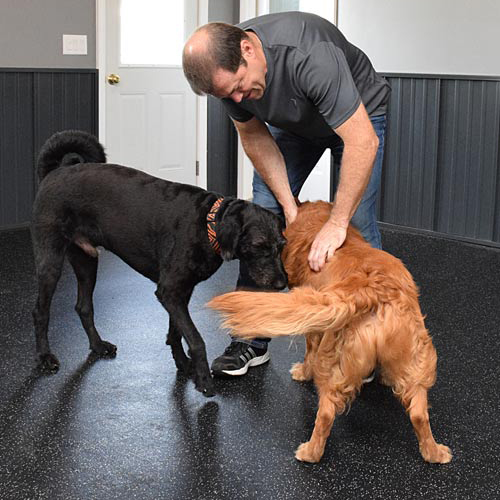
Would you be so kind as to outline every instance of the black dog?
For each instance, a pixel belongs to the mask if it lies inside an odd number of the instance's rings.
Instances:
[[[127,167],[106,163],[104,150],[95,137],[80,131],[63,131],[52,136],[42,147],[38,160],[39,189],[34,204],[32,226],[32,235],[38,284],[38,299],[33,313],[39,366],[45,370],[57,371],[60,363],[50,351],[47,334],[50,304],[66,255],[74,270],[78,283],[78,296],[76,308],[89,339],[91,351],[101,356],[115,356],[116,346],[101,339],[94,325],[92,296],[95,285],[98,260],[96,246],[101,246],[114,253],[138,272],[158,284],[155,294],[169,314],[168,341],[178,370],[193,376],[197,389],[207,395],[213,395],[213,383],[208,366],[205,345],[188,312],[188,304],[195,285],[213,275],[224,260],[239,259],[244,262],[257,286],[282,290],[288,282],[280,257],[284,245],[283,224],[277,215],[249,202],[227,197],[222,199],[216,194],[194,186],[165,181]],[[181,341],[182,336],[187,340],[189,359],[184,352]]]

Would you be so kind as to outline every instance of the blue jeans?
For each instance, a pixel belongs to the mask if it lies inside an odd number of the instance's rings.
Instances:
[[[292,194],[298,196],[303,185],[311,172],[327,148],[331,149],[337,171],[340,168],[344,145],[340,137],[335,134],[331,137],[311,140],[307,139],[269,125],[270,131],[276,142],[284,158]],[[376,219],[376,210],[377,198],[380,185],[384,150],[386,119],[385,115],[371,117],[372,124],[379,139],[379,145],[370,179],[361,201],[351,221],[360,231],[366,240],[375,248],[381,248],[381,238]],[[254,171],[253,186],[253,202],[278,214],[282,215],[282,209],[273,194],[256,171]],[[246,269],[240,264],[240,275],[238,280],[237,287],[244,288],[256,288],[249,278]],[[250,344],[256,347],[264,347],[269,339],[254,339]]]
[[[284,157],[291,189],[294,196],[298,196],[303,185],[311,172],[327,148],[331,149],[335,165],[339,170],[343,151],[343,143],[339,136],[334,135],[330,138],[313,140],[308,140],[272,126],[268,127]],[[379,145],[370,180],[362,199],[351,221],[360,231],[366,240],[375,248],[381,248],[381,239],[376,220],[376,206],[378,193],[380,185],[383,157],[386,119],[385,114],[371,118],[372,124],[379,139]],[[253,187],[253,202],[278,214],[282,213],[281,207],[272,193],[258,173],[254,170]]]

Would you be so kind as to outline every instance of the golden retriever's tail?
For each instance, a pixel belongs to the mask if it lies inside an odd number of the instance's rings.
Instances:
[[[224,319],[222,326],[231,329],[234,336],[246,338],[261,337],[273,337],[291,335],[300,335],[324,331],[328,329],[340,330],[356,316],[368,312],[373,306],[373,302],[366,293],[350,294],[340,286],[332,286],[317,290],[309,287],[298,287],[287,293],[265,292],[232,292],[214,298],[206,305],[220,312]]]

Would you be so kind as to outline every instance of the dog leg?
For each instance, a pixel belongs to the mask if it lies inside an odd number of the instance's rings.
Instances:
[[[336,413],[335,405],[332,401],[331,394],[327,393],[321,392],[319,398],[319,406],[315,422],[315,426],[313,432],[309,441],[301,444],[296,451],[295,456],[297,460],[306,462],[315,463],[319,461],[323,455],[326,442],[332,428]]]
[[[75,308],[80,318],[82,325],[86,332],[89,340],[89,348],[96,354],[101,357],[116,357],[116,346],[106,341],[102,340],[95,327],[94,320],[94,314],[92,297],[95,286],[97,273],[98,259],[88,255],[82,250],[73,244],[68,250],[67,255],[77,278],[78,286],[78,294],[77,303]]]
[[[168,312],[170,317],[171,324],[176,332],[181,332],[187,343],[189,348],[188,353],[191,358],[193,371],[193,376],[196,389],[208,397],[215,395],[213,380],[209,368],[206,353],[205,344],[194,324],[189,314],[188,308],[188,304],[193,288],[180,283],[171,284],[167,287],[161,283],[155,293],[158,299]]]
[[[313,377],[313,368],[314,358],[316,354],[318,348],[319,342],[321,338],[320,335],[306,335],[306,347],[304,359],[304,363],[295,363],[292,367],[290,371],[293,380],[300,381],[310,381]]]
[[[177,369],[181,372],[188,376],[192,375],[192,364],[190,359],[186,355],[183,348],[181,338],[182,340],[182,336],[176,329],[171,318],[170,317],[169,324],[169,330],[167,338],[166,344],[171,346],[173,356]]]
[[[446,463],[451,461],[452,453],[448,447],[435,442],[430,426],[429,419],[427,394],[429,388],[435,383],[437,358],[436,351],[422,320],[415,328],[415,322],[410,318],[402,317],[400,321],[400,327],[398,333],[399,345],[399,355],[390,357],[386,356],[391,352],[387,347],[383,350],[379,350],[379,358],[385,381],[392,383],[394,392],[407,410],[419,443],[420,451],[424,460],[433,463]]]
[[[450,448],[444,445],[436,443],[432,434],[429,421],[427,390],[420,386],[416,391],[410,402],[408,409],[410,418],[419,443],[419,447],[421,454],[425,461],[433,463],[447,463],[451,461],[452,455]]]
[[[347,403],[353,401],[357,392],[362,385],[363,376],[373,368],[375,356],[375,347],[366,341],[360,330],[349,330],[345,329],[344,334],[347,338],[339,348],[337,344],[339,338],[336,332],[327,332],[321,337],[317,347],[311,344],[311,353],[315,348],[314,369],[314,380],[319,396],[319,406],[313,432],[309,441],[300,445],[295,455],[298,460],[310,462],[318,462],[321,458],[336,415],[343,412]],[[333,358],[332,353],[337,353]]]
[[[302,363],[298,362],[293,364],[290,370],[291,375],[293,380],[301,382],[308,381],[312,380],[312,373],[309,366],[304,362]]]
[[[341,370],[339,365],[337,364],[329,371],[331,375],[318,380],[319,377],[315,373],[315,382],[319,395],[319,406],[312,435],[309,441],[300,445],[296,451],[295,457],[299,460],[314,463],[319,461],[323,455],[326,442],[332,428],[336,414],[343,411],[348,401],[352,401],[357,391],[362,384],[362,375],[356,374],[352,377],[346,377]]]
[[[35,245],[34,250],[37,270],[38,286],[38,295],[35,307],[32,314],[34,322],[36,342],[36,349],[38,357],[38,366],[42,371],[57,372],[60,365],[57,357],[51,353],[48,338],[48,329],[50,313],[50,307],[53,295],[60,277],[64,258],[64,254],[62,250],[59,252],[55,250],[43,249]]]

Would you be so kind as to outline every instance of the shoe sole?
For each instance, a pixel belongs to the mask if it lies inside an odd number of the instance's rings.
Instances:
[[[245,364],[242,368],[235,370],[221,370],[213,373],[218,373],[226,375],[234,376],[238,376],[245,375],[250,367],[255,367],[263,364],[269,361],[270,358],[269,351],[265,351],[267,352],[261,356],[253,358]]]
[[[373,381],[375,377],[375,371],[373,371],[367,378],[363,379],[362,383],[365,384],[369,383]]]

